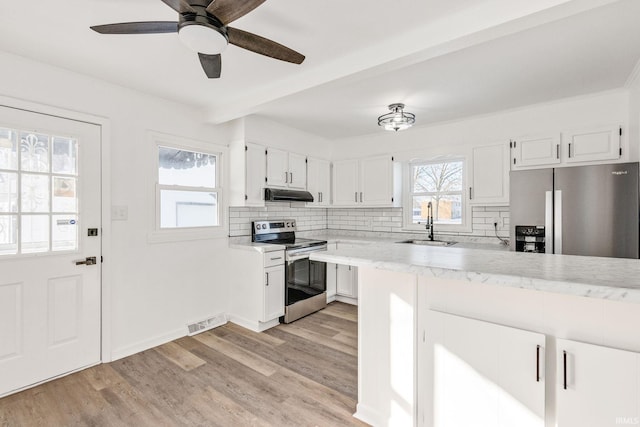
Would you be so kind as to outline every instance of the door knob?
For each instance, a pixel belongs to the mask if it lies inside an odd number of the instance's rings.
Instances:
[[[79,261],[75,261],[75,264],[78,265],[94,265],[97,263],[96,258],[95,256],[91,257],[86,257],[86,259],[84,260]]]

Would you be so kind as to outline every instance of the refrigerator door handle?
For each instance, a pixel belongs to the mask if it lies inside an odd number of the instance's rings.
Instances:
[[[554,254],[562,254],[562,190],[555,190],[554,207]]]
[[[546,191],[545,194],[545,253],[553,254],[553,246],[552,242],[553,236],[553,225],[554,221],[553,212],[553,195],[552,191]]]

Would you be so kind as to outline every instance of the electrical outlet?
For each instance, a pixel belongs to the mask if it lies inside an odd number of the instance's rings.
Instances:
[[[502,227],[503,225],[502,218],[500,217],[494,217],[492,218],[491,219],[491,224],[494,224],[494,228],[496,225],[498,229]]]

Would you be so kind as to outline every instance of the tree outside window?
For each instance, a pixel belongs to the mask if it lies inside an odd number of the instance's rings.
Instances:
[[[428,217],[427,203],[432,202],[434,223],[439,224],[462,224],[463,212],[463,185],[464,163],[461,159],[451,161],[416,163],[411,165],[412,224],[426,224]]]

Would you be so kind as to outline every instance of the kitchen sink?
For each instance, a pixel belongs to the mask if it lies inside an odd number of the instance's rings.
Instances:
[[[455,244],[458,242],[450,241],[433,240],[425,239],[413,239],[409,240],[404,240],[396,243],[406,243],[418,245],[433,246],[450,246]]]

